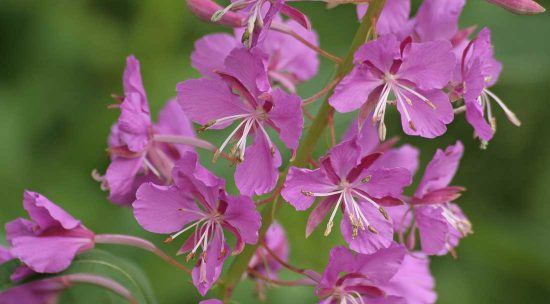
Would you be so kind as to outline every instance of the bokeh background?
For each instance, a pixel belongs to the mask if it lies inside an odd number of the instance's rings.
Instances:
[[[86,0],[62,1],[1,0],[0,9],[0,223],[24,215],[21,205],[22,191],[27,188],[43,193],[99,233],[124,233],[142,236],[161,244],[162,236],[146,233],[139,228],[130,211],[111,205],[90,174],[94,168],[104,171],[108,163],[105,147],[107,135],[119,112],[107,109],[111,93],[122,93],[121,76],[127,54],[134,54],[141,60],[143,77],[152,110],[155,115],[167,100],[174,96],[176,82],[198,76],[191,66],[189,58],[195,40],[207,33],[228,30],[218,26],[202,23],[189,12],[183,0]],[[460,244],[457,261],[449,256],[434,258],[432,264],[440,303],[546,303],[550,297],[550,132],[548,99],[550,95],[550,14],[522,18],[482,1],[468,1],[461,19],[461,25],[489,26],[492,30],[496,56],[505,65],[500,80],[494,89],[520,117],[524,126],[517,128],[508,123],[500,110],[497,114],[500,129],[486,151],[481,150],[464,118],[458,117],[445,136],[432,141],[402,136],[402,140],[422,148],[424,166],[436,149],[462,139],[467,149],[454,184],[464,185],[468,190],[459,202],[474,224],[475,233]],[[155,257],[137,250],[102,246],[118,255],[127,256],[144,269],[150,279],[159,303],[198,303],[198,295],[186,276],[158,261]],[[346,5],[327,11],[321,2],[294,4],[308,14],[319,34],[322,47],[335,54],[344,55],[357,25],[354,8]],[[337,232],[325,239],[320,231],[305,241],[303,237],[307,213],[299,213],[284,205],[278,218],[287,229],[291,244],[291,261],[302,267],[321,269],[326,262],[330,246],[341,241]],[[268,303],[315,303],[311,288],[273,288],[268,293]],[[325,84],[333,71],[333,64],[324,60],[318,77],[298,88],[303,97],[309,96]],[[235,303],[257,303],[253,284],[245,281],[236,292]],[[214,170],[228,178],[232,171],[221,161]],[[338,116],[338,132],[344,131],[350,116]],[[215,132],[208,137],[218,144],[224,132]],[[73,299],[66,303],[85,303],[85,298]],[[203,163],[209,164],[209,154],[202,154]],[[177,246],[163,247],[173,254]],[[388,133],[402,135],[398,127]],[[550,1],[540,1],[547,8]],[[5,232],[0,229],[0,243]]]

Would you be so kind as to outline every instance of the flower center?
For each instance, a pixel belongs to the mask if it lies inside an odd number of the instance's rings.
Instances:
[[[376,207],[386,220],[390,220],[386,211],[377,203],[362,192],[361,190],[354,188],[354,184],[350,184],[347,180],[342,179],[334,191],[323,193],[312,192],[302,190],[302,194],[307,196],[324,197],[338,195],[338,198],[330,217],[323,235],[328,236],[331,232],[336,214],[341,205],[344,204],[348,216],[352,225],[352,238],[355,239],[357,237],[359,230],[366,231],[367,229],[372,233],[378,234],[378,232],[370,223],[364,213],[356,199],[364,200]],[[360,180],[361,183],[365,183],[370,181],[371,177],[368,176]]]

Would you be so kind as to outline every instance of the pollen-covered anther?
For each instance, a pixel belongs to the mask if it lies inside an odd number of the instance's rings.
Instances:
[[[378,210],[379,210],[379,212],[383,215],[386,220],[390,220],[390,218],[387,212],[384,208],[380,206]]]
[[[193,252],[191,252],[186,256],[185,261],[188,262],[193,259],[194,259],[195,255],[195,253]]]
[[[312,197],[314,194],[313,192],[309,191],[301,190],[301,193],[306,196]]]
[[[206,124],[202,126],[197,129],[197,132],[201,133],[203,132],[214,125],[216,122],[216,120],[213,120],[206,123]]]
[[[174,239],[172,236],[170,236],[166,238],[163,242],[164,244],[168,244],[172,242]]]
[[[324,234],[325,237],[329,235],[331,232],[332,228],[334,224],[333,221],[329,221],[327,224]]]
[[[367,226],[369,231],[375,234],[378,234],[378,232],[373,226],[369,225]]]
[[[362,183],[366,183],[370,181],[372,177],[373,176],[369,175],[367,176],[362,179],[361,180]]]

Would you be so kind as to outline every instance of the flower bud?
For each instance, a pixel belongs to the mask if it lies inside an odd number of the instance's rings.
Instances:
[[[236,13],[229,11],[224,11],[222,7],[213,1],[211,0],[186,0],[187,5],[192,12],[198,17],[204,21],[212,22],[212,16],[216,15],[215,22],[222,25],[232,27],[243,27],[243,20],[242,16]],[[219,13],[223,11],[225,12],[223,14]]]
[[[544,12],[545,8],[540,5],[536,2],[532,0],[486,0],[489,2],[504,8],[514,13],[519,14],[536,14]]]

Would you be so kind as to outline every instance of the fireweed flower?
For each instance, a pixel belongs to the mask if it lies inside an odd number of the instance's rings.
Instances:
[[[250,48],[262,43],[271,24],[279,13],[283,14],[294,20],[307,30],[311,30],[311,24],[307,17],[299,11],[285,4],[285,0],[275,0],[271,1],[265,0],[232,0],[231,4],[213,14],[211,19],[215,22],[221,19],[222,21],[226,13],[233,11],[240,13],[243,17],[244,29],[241,40],[246,46]]]
[[[326,304],[365,303],[405,303],[401,297],[387,295],[382,288],[398,271],[403,261],[406,251],[404,247],[394,243],[393,245],[388,248],[381,249],[371,254],[356,254],[344,247],[336,247],[331,250],[329,262],[316,288],[316,294],[320,299],[319,304]]]
[[[470,44],[465,49],[463,54],[461,68],[459,74],[460,78],[455,84],[454,93],[459,96],[463,96],[466,108],[466,118],[469,124],[473,126],[476,136],[480,138],[484,147],[492,138],[496,130],[496,120],[494,116],[491,104],[497,104],[504,112],[509,120],[516,126],[520,126],[521,123],[514,113],[510,110],[498,96],[488,89],[496,83],[503,66],[493,56],[493,48],[491,44],[490,29],[484,28]]]
[[[264,241],[267,247],[279,257],[282,261],[287,261],[289,252],[289,246],[284,229],[278,222],[274,222],[268,229],[264,238]],[[281,268],[281,266],[263,247],[259,247],[250,261],[249,267],[269,277],[276,278],[278,272]]]
[[[77,220],[45,197],[35,192],[25,191],[23,205],[32,220],[20,218],[6,224],[7,239],[11,247],[10,254],[18,259],[35,272],[42,273],[58,273],[68,268],[76,255],[94,247],[94,233],[85,227]]]
[[[224,70],[218,72],[220,78],[204,78],[185,81],[177,85],[178,100],[183,109],[193,121],[202,125],[201,130],[226,128],[234,122],[240,121],[220,147],[214,157],[216,159],[220,152],[233,143],[229,153],[237,159],[238,163],[235,174],[235,182],[241,193],[246,195],[263,194],[272,190],[276,185],[281,158],[278,149],[273,143],[266,129],[269,127],[277,132],[280,138],[287,147],[293,150],[297,148],[303,125],[303,120],[300,97],[293,95],[289,95],[279,88],[271,90],[261,52],[256,49],[250,50],[241,48],[233,50],[224,62]],[[254,143],[247,148],[248,135],[254,135]]]
[[[360,118],[370,114],[373,123],[378,125],[378,131],[380,139],[384,139],[386,135],[386,129],[384,120],[387,104],[396,104],[401,116],[402,127],[406,134],[432,138],[442,135],[446,130],[446,125],[452,121],[454,116],[451,104],[448,97],[441,89],[446,86],[450,79],[455,65],[455,58],[451,51],[451,44],[447,41],[438,41],[422,43],[414,43],[409,38],[400,43],[393,35],[387,35],[366,44],[359,48],[355,55],[355,69],[339,83],[328,102],[339,112],[349,112],[362,108]],[[394,100],[389,99],[393,95]]]
[[[139,63],[135,57],[129,56],[123,78],[124,90],[124,98],[121,104],[116,106],[122,111],[116,124],[112,127],[108,142],[110,146],[108,150],[111,156],[111,163],[107,169],[105,176],[101,176],[94,171],[94,178],[102,183],[102,189],[109,190],[109,200],[117,204],[128,205],[132,203],[135,198],[135,191],[143,182],[152,181],[159,183],[166,183],[170,181],[173,162],[178,159],[180,154],[193,149],[188,146],[182,145],[174,146],[155,141],[154,136],[159,134],[166,135],[179,135],[194,137],[194,133],[190,122],[181,108],[177,105],[176,101],[170,101],[160,112],[158,125],[153,125],[145,92],[142,82]]]
[[[308,221],[306,236],[310,235],[313,230],[320,224],[329,211],[333,208],[325,232],[325,236],[331,232],[338,209],[342,208],[344,215],[340,228],[343,236],[353,250],[362,253],[371,253],[381,248],[385,248],[391,245],[393,237],[392,221],[382,206],[392,206],[402,204],[400,197],[404,187],[411,183],[411,174],[405,168],[371,168],[382,154],[376,153],[361,157],[361,150],[355,140],[348,140],[332,148],[326,156],[320,160],[320,168],[313,170],[291,167],[281,193],[285,200],[298,210],[305,210],[311,207],[317,196],[323,198],[312,212]]]
[[[187,254],[186,260],[190,260],[199,255],[198,262],[192,272],[193,283],[201,294],[205,294],[220,275],[224,261],[230,252],[224,233],[224,229],[236,236],[237,242],[232,254],[238,254],[243,250],[245,243],[251,244],[256,242],[258,238],[258,231],[261,225],[261,219],[252,200],[245,196],[230,196],[225,193],[225,181],[217,177],[199,164],[197,155],[188,151],[176,164],[173,171],[174,185],[170,186],[161,186],[150,183],[142,184],[136,194],[137,199],[133,204],[135,218],[144,229],[151,232],[165,234],[171,234],[165,242],[170,242],[188,231],[193,231],[178,252],[178,254]]]
[[[400,234],[410,229],[409,247],[414,247],[416,230],[418,228],[422,251],[430,255],[441,255],[449,252],[453,253],[453,248],[457,246],[460,238],[472,233],[472,226],[459,207],[451,202],[459,197],[463,188],[449,185],[457,170],[463,151],[463,145],[459,142],[443,150],[438,150],[428,165],[413,197],[407,200],[410,204],[409,208],[402,206],[395,207],[388,210],[397,225],[396,229]]]
[[[294,38],[286,34],[273,31],[267,31],[264,43],[258,46],[267,56],[265,63],[267,67],[269,80],[273,83],[279,84],[289,91],[294,93],[296,91],[295,86],[301,82],[308,80],[317,74],[319,63],[319,59],[316,52]],[[197,69],[203,76],[213,78],[218,77],[216,71],[224,70],[224,61],[233,49],[238,48],[241,44],[239,37],[242,35],[242,30],[236,30],[234,35],[222,33],[207,35],[195,42],[195,49],[191,56],[192,66]],[[303,28],[300,24],[293,20],[282,21],[282,18],[276,18],[277,22],[291,29],[312,44],[318,46],[318,41],[317,34],[313,31],[309,31]]]

